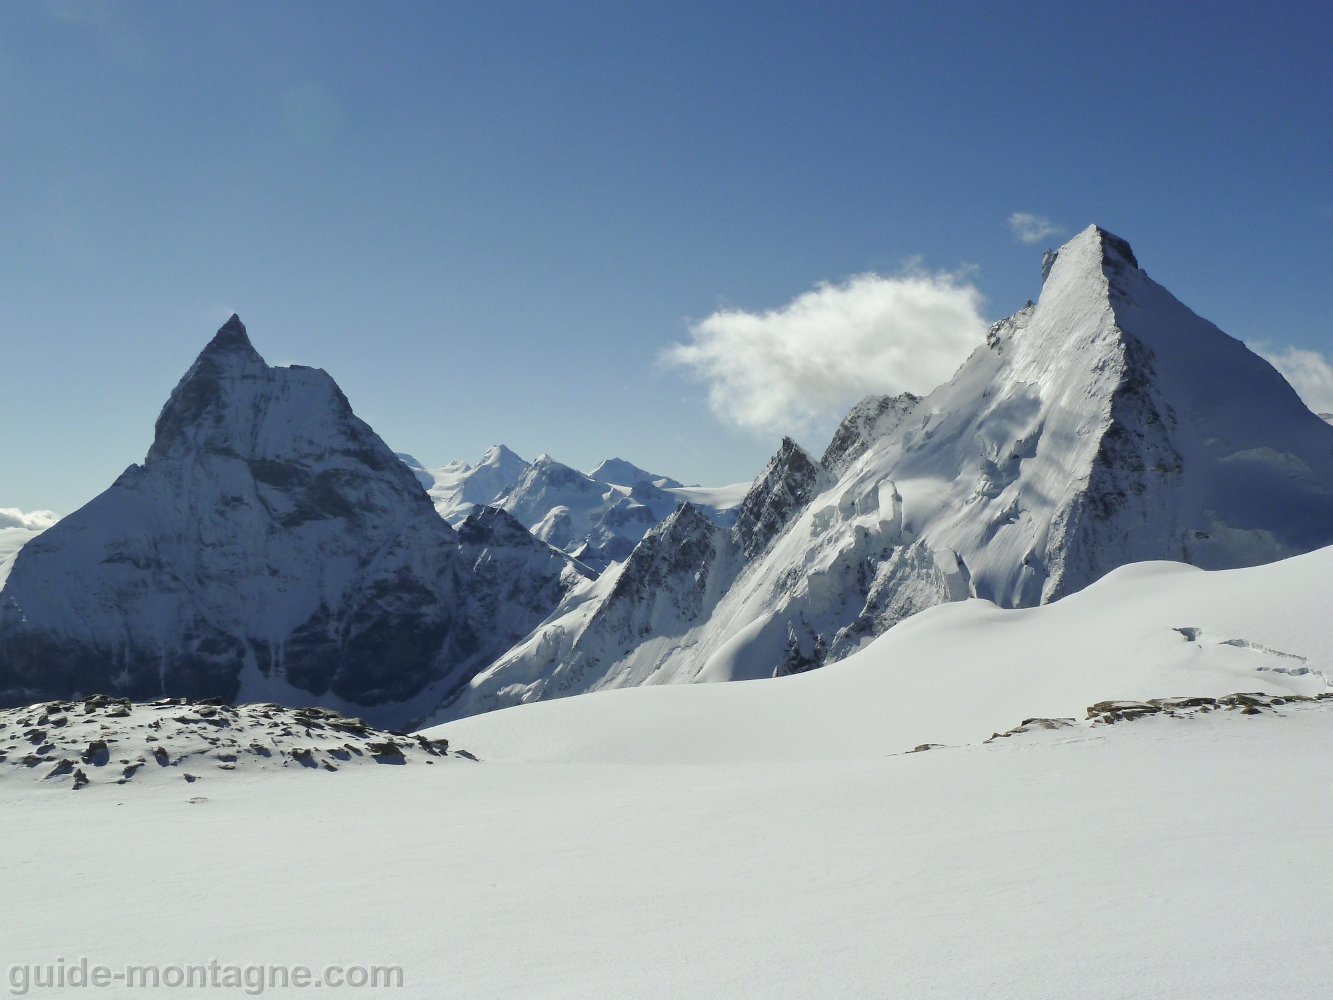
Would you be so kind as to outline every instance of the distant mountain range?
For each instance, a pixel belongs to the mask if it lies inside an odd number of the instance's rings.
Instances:
[[[673,479],[648,472],[620,458],[605,460],[586,475],[543,454],[530,464],[503,445],[492,446],[475,466],[457,460],[437,469],[426,469],[410,455],[398,454],[425,486],[442,517],[456,525],[479,505],[492,505],[508,511],[539,538],[568,553],[599,573],[627,557],[649,528],[661,521],[682,501],[688,501],[719,525],[729,525],[750,484],[743,483],[721,488],[685,487]]]
[[[788,438],[754,482],[714,489],[688,486],[614,458],[585,474],[544,455],[529,463],[501,444],[478,461],[430,469],[390,448],[355,414],[332,378],[315,368],[267,366],[234,316],[199,356],[164,406],[149,454],[92,502],[57,523],[0,519],[0,680],[4,705],[99,692],[145,698],[174,694],[326,705],[393,728],[608,687],[748,678],[803,672],[844,657],[908,616],[937,604],[978,596],[1006,608],[1056,602],[1127,562],[1167,558],[1214,569],[1258,564],[1333,543],[1333,427],[1309,411],[1272,366],[1196,315],[1146,276],[1126,241],[1092,226],[1045,258],[1042,297],[998,324],[951,380],[926,396],[873,396],[854,406],[818,459]]]

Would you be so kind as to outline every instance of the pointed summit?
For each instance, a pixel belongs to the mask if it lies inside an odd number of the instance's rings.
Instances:
[[[191,436],[187,429],[204,421],[206,413],[217,416],[218,411],[227,407],[232,391],[246,378],[263,379],[272,371],[251,344],[245,327],[237,314],[233,314],[201,352],[177,385],[160,413],[155,429],[155,441],[148,454],[148,460],[159,458],[168,450]]]
[[[1139,269],[1139,263],[1128,241],[1094,224],[1087,227],[1056,250],[1047,250],[1043,256],[1042,267],[1042,279],[1045,284],[1058,262],[1079,261],[1085,268],[1098,267],[1104,271],[1119,272],[1127,265],[1135,269]]]
[[[1088,228],[1094,231],[1100,239],[1103,251],[1104,260],[1113,254],[1137,269],[1139,265],[1128,241],[1095,225]]]
[[[247,358],[263,361],[251,343],[245,326],[237,314],[233,313],[231,317],[219,328],[214,337],[201,353],[200,358],[213,357],[222,354],[238,354]]]
[[[726,578],[713,570],[702,584],[699,559],[665,562],[677,535],[651,534],[631,556],[615,586],[629,589],[631,567],[657,595],[651,615],[618,617],[616,602],[593,589],[484,673],[455,711],[472,711],[606,687],[753,678],[838,660],[904,619],[935,605],[976,597],[1002,607],[1031,607],[1061,599],[1128,563],[1168,559],[1214,570],[1258,564],[1333,544],[1333,428],[1308,410],[1273,367],[1180,302],[1143,272],[1127,241],[1092,225],[1065,243],[1054,256],[1038,302],[999,322],[950,380],[919,401],[874,396],[852,409],[821,464],[788,438],[738,507],[730,547],[739,568],[716,601],[693,597]],[[650,542],[663,554],[666,570],[643,573]]]
[[[754,483],[739,507],[733,533],[737,545],[748,559],[758,555],[792,518],[823,490],[832,484],[831,477],[816,460],[790,437],[784,437],[780,448]]]

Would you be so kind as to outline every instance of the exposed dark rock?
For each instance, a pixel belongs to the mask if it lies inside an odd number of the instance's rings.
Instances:
[[[921,399],[908,391],[897,396],[875,395],[867,396],[854,406],[840,424],[819,463],[835,478],[840,477],[853,463],[870,449],[876,440],[891,433],[915,407]]]
[[[751,488],[738,510],[733,537],[746,558],[752,558],[762,552],[783,527],[821,491],[832,483],[828,473],[789,437],[783,439],[781,447]]]
[[[90,742],[88,746],[81,755],[80,759],[86,764],[91,764],[98,767],[106,765],[109,761],[109,750],[106,740],[98,739]]]
[[[67,759],[62,759],[44,777],[49,778],[71,773],[74,769],[75,765],[74,761]]]

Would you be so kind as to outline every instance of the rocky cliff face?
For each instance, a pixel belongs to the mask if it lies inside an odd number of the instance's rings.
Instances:
[[[685,501],[659,523],[647,527],[640,542],[629,550],[621,565],[612,566],[595,585],[572,593],[547,621],[443,704],[430,721],[441,721],[537,699],[563,696],[601,688],[673,682],[676,674],[659,670],[661,663],[709,622],[717,606],[747,565],[829,481],[828,474],[792,439],[786,439],[738,506],[735,525],[726,528]],[[633,489],[644,509],[670,495],[642,481]]]
[[[897,396],[877,395],[868,396],[855,405],[841,423],[824,453],[820,463],[836,480],[877,441],[886,437],[894,431],[920,402],[920,398],[909,392]]]
[[[1094,226],[1046,256],[1041,299],[996,324],[956,376],[923,399],[874,397],[859,404],[839,429],[816,475],[787,442],[776,460],[786,470],[742,506],[734,545],[743,564],[705,618],[675,625],[669,643],[650,636],[635,645],[609,643],[576,685],[554,692],[541,681],[565,665],[559,643],[521,645],[474,681],[458,714],[502,703],[627,683],[738,679],[811,669],[846,655],[904,618],[942,602],[981,597],[1004,607],[1025,607],[1060,599],[1126,562],[1169,558],[1213,569],[1257,564],[1333,543],[1333,428],[1308,410],[1272,366],[1180,303],[1141,269],[1127,242]],[[535,636],[557,626],[591,648],[598,601],[612,593],[601,588],[558,624],[554,616]],[[506,688],[505,677],[523,675],[525,683]]]
[[[738,509],[733,534],[738,545],[748,559],[763,551],[782,528],[819,493],[832,484],[832,479],[816,461],[789,437],[785,437],[778,452],[770,461]]]
[[[320,369],[269,367],[251,345],[243,325],[234,316],[208,345],[172,393],[157,422],[155,439],[143,464],[132,466],[103,494],[23,547],[0,596],[0,700],[12,704],[100,691],[139,698],[174,696],[238,698],[246,688],[372,709],[394,724],[415,713],[414,699],[435,700],[469,663],[485,663],[550,610],[581,575],[571,561],[525,535],[520,548],[507,535],[499,547],[517,554],[528,576],[516,592],[512,580],[490,581],[479,570],[475,536],[496,529],[489,521],[465,539],[437,515],[419,480],[354,413],[333,379]]]

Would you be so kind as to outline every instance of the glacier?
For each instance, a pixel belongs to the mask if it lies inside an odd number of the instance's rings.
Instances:
[[[1168,559],[1212,570],[1262,564],[1333,543],[1333,427],[1309,410],[1273,366],[1181,303],[1141,269],[1128,241],[1092,225],[1044,258],[1041,298],[996,324],[952,379],[926,396],[871,397],[852,409],[820,461],[793,462],[795,446],[788,441],[738,509],[775,505],[762,545],[714,530],[682,510],[650,531],[637,551],[595,584],[567,597],[542,626],[477,676],[431,718],[440,721],[511,705],[607,688],[648,684],[733,680],[802,672],[848,656],[905,618],[937,605],[977,597],[1008,609],[1059,601],[1128,562]],[[619,606],[649,582],[664,592],[649,617],[627,617]]]

